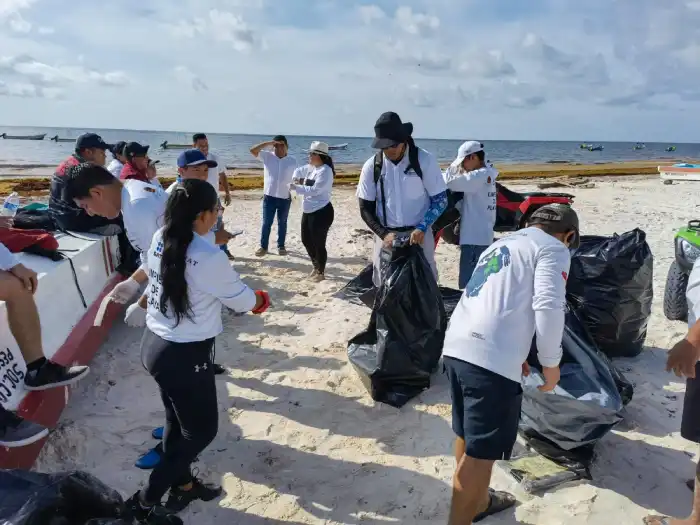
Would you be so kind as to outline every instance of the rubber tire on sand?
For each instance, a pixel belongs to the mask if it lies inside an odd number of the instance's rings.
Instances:
[[[687,321],[688,309],[686,297],[686,291],[688,284],[689,275],[681,270],[681,269],[675,260],[671,265],[669,269],[664,292],[664,302],[663,307],[666,318],[673,321]]]

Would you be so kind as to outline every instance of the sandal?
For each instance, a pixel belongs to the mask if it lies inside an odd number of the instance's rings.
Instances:
[[[488,508],[484,511],[476,515],[472,521],[476,523],[486,518],[513,507],[516,503],[516,498],[511,494],[501,491],[496,491],[489,488],[489,492],[490,500]],[[661,525],[666,525],[662,523]]]
[[[642,522],[646,525],[670,525],[671,518],[663,516],[653,515],[644,518]]]

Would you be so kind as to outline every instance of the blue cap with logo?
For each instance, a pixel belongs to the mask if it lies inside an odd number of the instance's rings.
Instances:
[[[217,162],[213,160],[209,160],[199,149],[190,149],[181,152],[177,160],[177,167],[182,168],[196,166],[204,164],[209,168],[213,168],[218,166]]]

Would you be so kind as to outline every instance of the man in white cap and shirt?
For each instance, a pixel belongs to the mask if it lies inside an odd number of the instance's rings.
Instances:
[[[397,113],[387,112],[380,116],[375,125],[375,137],[371,146],[382,151],[366,161],[362,169],[357,190],[362,218],[375,235],[373,283],[378,287],[381,283],[381,273],[380,258],[382,249],[390,249],[397,237],[410,237],[410,244],[420,244],[437,280],[437,269],[434,256],[435,246],[431,226],[447,207],[447,189],[438,162],[433,155],[415,145],[412,136],[413,124],[403,123]]]
[[[499,172],[485,161],[485,154],[482,143],[475,141],[466,141],[459,148],[457,157],[444,173],[445,183],[450,191],[463,193],[460,209],[461,215],[459,233],[461,253],[460,257],[459,288],[465,289],[481,255],[493,241],[493,229],[496,221],[497,199],[496,180]]]

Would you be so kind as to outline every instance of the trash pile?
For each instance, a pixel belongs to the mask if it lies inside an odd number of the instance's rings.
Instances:
[[[133,520],[125,516],[124,502],[120,494],[89,474],[79,471],[51,474],[38,473],[19,470],[0,470],[0,523],[10,525],[130,525]]]

